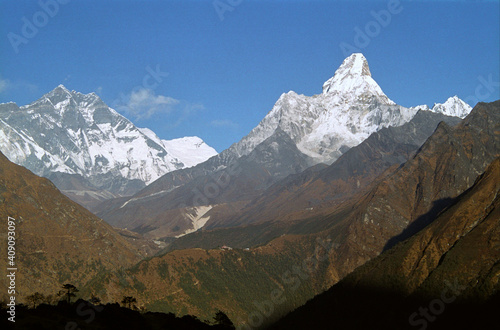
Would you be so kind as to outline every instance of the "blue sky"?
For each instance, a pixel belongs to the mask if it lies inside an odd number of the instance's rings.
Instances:
[[[332,76],[337,68],[351,51],[360,51],[367,57],[372,75],[389,98],[404,106],[443,102],[450,96],[456,95],[473,105],[478,101],[492,101],[499,98],[500,28],[499,1],[288,1],[224,0],[196,1],[136,1],[68,0],[12,1],[0,0],[0,102],[14,101],[20,105],[28,104],[60,84],[83,93],[96,92],[109,105],[118,110],[140,127],[149,127],[164,139],[198,135],[220,152],[245,135],[268,113],[281,94],[290,90],[307,95],[320,94],[323,82]]]

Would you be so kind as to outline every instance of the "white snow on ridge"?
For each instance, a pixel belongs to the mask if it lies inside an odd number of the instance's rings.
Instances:
[[[463,119],[472,111],[472,107],[466,103],[457,96],[449,97],[444,103],[435,103],[431,109],[428,105],[422,105],[409,108],[417,111],[420,110],[425,110],[443,114],[443,115],[450,116],[458,117]]]
[[[311,157],[317,162],[321,162],[329,164],[336,160],[346,150],[360,143],[373,133],[385,127],[394,126],[400,126],[411,120],[419,109],[430,110],[427,106],[406,108],[398,105],[386,96],[371,75],[367,61],[363,54],[355,53],[345,59],[332,78],[328,79],[323,85],[323,90],[322,94],[311,96],[300,95],[292,91],[282,94],[272,109],[258,125],[249,134],[220,154],[228,158],[235,157],[249,154],[255,147],[273,134],[279,127],[291,137],[301,152]],[[471,108],[458,98],[450,98],[444,105],[437,104],[433,107],[432,111],[463,118],[470,112]]]
[[[336,70],[335,75],[323,84],[323,94],[311,96],[300,95],[292,91],[282,95],[268,114],[252,131],[239,142],[230,147],[229,151],[239,156],[248,154],[260,143],[273,134],[275,130],[279,127],[288,134],[302,152],[312,157],[318,162],[331,163],[336,159],[347,149],[360,143],[374,132],[383,127],[402,125],[413,117],[416,111],[397,105],[384,94],[382,90],[372,78],[366,59],[362,54],[354,54],[344,60],[341,66]]]
[[[52,91],[44,95],[38,100],[26,106],[18,107],[14,104],[4,104],[0,110],[1,118],[0,150],[11,160],[26,167],[39,175],[44,175],[55,171],[73,174],[78,174],[89,178],[99,174],[113,173],[127,179],[138,179],[148,184],[169,172],[185,167],[184,163],[169,152],[155,133],[148,129],[139,129],[131,122],[113,109],[109,107],[94,93],[85,95],[74,91],[68,91],[64,86],[60,85]],[[190,166],[213,155],[209,147],[199,138],[194,142],[205,147],[196,151],[194,145],[188,149],[198,153],[189,159],[187,150],[183,155]],[[177,149],[188,148],[186,142],[181,142]],[[176,148],[175,142],[171,142],[171,148]]]
[[[30,137],[10,126],[4,121],[0,119],[0,151],[11,161],[15,163],[21,163],[27,159],[32,154],[44,164],[44,166],[53,170],[61,172],[70,171],[71,169],[65,165],[62,159],[47,152],[33,141]],[[44,173],[40,171],[34,171],[35,174],[41,175]]]
[[[360,98],[363,94],[368,95],[374,95],[381,99],[384,104],[388,104],[395,105],[395,103],[386,96],[378,84],[373,79],[366,59],[362,53],[355,53],[345,59],[341,65],[336,71],[334,76],[328,80],[323,85],[323,94],[337,94],[340,98],[335,102],[350,101]]]
[[[218,154],[216,150],[208,145],[200,138],[196,136],[179,138],[170,140],[162,140],[151,130],[147,128],[139,128],[139,130],[151,139],[160,145],[162,145],[171,156],[177,159],[183,164],[185,168],[192,167],[207,160],[213,156]]]
[[[194,136],[192,137],[186,137],[170,140],[162,140],[163,145],[167,151],[174,157],[178,159],[183,163],[185,167],[192,167],[207,160],[212,157],[218,154],[216,150],[208,145],[199,137]]]
[[[162,145],[162,141],[161,140],[151,129],[147,128],[138,128],[140,131],[150,139],[157,143],[157,144]]]
[[[455,96],[448,98],[446,102],[442,104],[436,102],[430,111],[441,113],[448,116],[453,116],[457,117],[464,118],[472,111],[472,107],[459,98],[455,94]]]

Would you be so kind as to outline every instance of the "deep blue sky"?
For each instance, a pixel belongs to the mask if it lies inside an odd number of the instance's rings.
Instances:
[[[65,0],[51,16],[43,13],[38,1],[0,1],[0,102],[14,101],[20,105],[28,104],[60,84],[82,93],[97,92],[107,104],[116,108],[140,127],[149,127],[164,139],[198,135],[220,152],[245,135],[267,114],[281,94],[290,90],[307,95],[320,94],[323,82],[332,76],[345,57],[340,45],[352,44],[367,57],[373,77],[389,98],[404,106],[443,102],[450,96],[456,95],[473,105],[474,101],[491,101],[499,98],[500,9],[498,1],[401,1],[390,16],[390,22],[376,23],[371,11],[380,12],[396,1],[283,1],[217,0],[233,9],[218,14],[212,1],[139,1]],[[159,83],[146,77],[146,90],[143,83],[149,68],[162,71]],[[356,32],[370,27],[368,40],[355,40]],[[36,32],[23,30],[26,21],[39,24]],[[488,79],[492,81],[488,87],[483,86]],[[57,0],[40,0],[49,3]]]

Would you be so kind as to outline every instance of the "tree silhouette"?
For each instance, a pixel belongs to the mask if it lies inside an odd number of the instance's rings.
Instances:
[[[131,296],[124,296],[121,302],[124,306],[128,306],[129,309],[131,309],[131,306],[132,304],[137,302],[136,298],[135,298]]]
[[[79,292],[79,291],[74,285],[70,284],[64,284],[63,287],[63,291],[62,289],[59,293],[59,295],[65,295],[67,303],[70,304],[71,300],[71,298],[76,296],[75,292]]]
[[[49,295],[45,295],[43,300],[42,302],[46,304],[53,305],[51,304],[56,304],[58,300],[57,297],[57,295],[51,294]]]
[[[101,300],[101,299],[97,297],[93,294],[92,294],[90,299],[89,300],[93,305],[97,305],[100,304]]]
[[[220,325],[226,328],[230,329],[234,329],[234,325],[233,323],[225,313],[220,310],[218,310],[213,318],[214,320],[215,325]]]
[[[26,297],[26,299],[28,302],[33,304],[33,308],[36,308],[36,305],[43,301],[45,298],[46,297],[42,294],[38,292],[36,292]]]

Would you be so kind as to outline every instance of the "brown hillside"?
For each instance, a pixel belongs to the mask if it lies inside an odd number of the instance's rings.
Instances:
[[[308,326],[317,329],[330,329],[332,324],[339,329],[350,329],[354,327],[380,329],[416,329],[419,325],[431,329],[488,329],[493,325],[498,325],[498,317],[500,282],[500,158],[497,158],[477,180],[473,186],[456,199],[455,204],[439,215],[434,222],[418,233],[357,269],[325,293],[315,298],[280,321],[274,328],[286,329],[292,326]],[[422,307],[427,307],[428,317],[424,316]]]
[[[15,261],[17,269],[16,287],[18,299],[37,291],[44,294],[56,294],[64,283],[71,283],[78,287],[84,284],[100,272],[109,269],[115,269],[131,265],[140,260],[137,251],[107,224],[82,207],[63,195],[49,180],[37,176],[26,169],[10,162],[4,155],[0,153],[0,216],[4,224],[0,229],[2,250],[5,256],[1,258],[0,266],[6,270],[7,226],[8,217],[15,218],[16,256]],[[2,295],[6,294],[6,280],[1,280]]]

